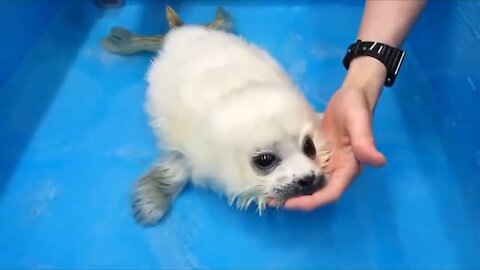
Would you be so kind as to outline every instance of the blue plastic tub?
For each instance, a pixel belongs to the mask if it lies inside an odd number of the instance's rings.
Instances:
[[[309,269],[318,268],[341,269],[480,269],[480,263],[480,1],[431,1],[406,43],[407,57],[395,87],[384,91],[375,116],[375,131],[378,145],[390,161],[383,169],[366,169],[337,203],[306,213],[270,210],[260,218],[253,209],[243,212],[228,206],[225,200],[210,192],[190,187],[182,194],[165,220],[153,228],[141,228],[132,219],[129,201],[132,184],[154,161],[158,151],[143,108],[145,89],[144,75],[152,55],[144,54],[127,57],[109,54],[98,43],[116,24],[146,35],[166,31],[163,1],[128,1],[125,7],[118,9],[100,9],[90,1],[46,1],[11,0],[0,3],[0,268],[123,269],[161,268],[166,269],[200,268],[217,269]],[[341,61],[347,45],[354,41],[362,10],[361,2],[267,1],[179,1],[171,3],[186,23],[203,23],[212,19],[217,5],[222,5],[235,20],[235,31],[271,52],[302,87],[312,104],[319,110],[323,110],[328,99],[340,84],[345,73]]]

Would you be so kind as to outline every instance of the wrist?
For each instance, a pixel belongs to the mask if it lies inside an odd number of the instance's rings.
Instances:
[[[360,91],[364,94],[371,105],[372,109],[381,93],[384,85],[387,71],[384,65],[378,60],[372,57],[362,56],[352,60],[345,79],[342,86],[342,89],[355,89],[355,91]]]

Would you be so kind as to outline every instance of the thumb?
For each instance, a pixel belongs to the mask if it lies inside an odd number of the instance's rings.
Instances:
[[[372,135],[371,122],[371,113],[367,110],[361,110],[355,112],[355,117],[351,117],[350,119],[354,119],[353,121],[349,121],[347,128],[350,138],[354,155],[360,162],[369,165],[378,167],[384,165],[386,161],[384,155],[377,150],[374,144],[374,140]]]

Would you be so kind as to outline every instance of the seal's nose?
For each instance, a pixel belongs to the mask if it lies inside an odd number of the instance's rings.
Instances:
[[[318,190],[325,185],[326,182],[325,177],[323,174],[317,175],[313,174],[309,174],[301,178],[297,181],[297,184],[299,188],[301,194],[305,195],[309,195],[314,193],[314,192]]]
[[[315,175],[311,174],[312,175],[308,175],[298,180],[298,184],[302,187],[304,188],[308,188],[311,184],[312,185],[315,180]]]

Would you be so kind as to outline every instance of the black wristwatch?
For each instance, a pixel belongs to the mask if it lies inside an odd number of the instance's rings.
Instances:
[[[402,50],[382,43],[377,42],[357,40],[357,42],[349,46],[346,54],[343,60],[344,67],[348,70],[351,61],[355,58],[359,56],[369,56],[375,58],[384,64],[387,70],[387,73],[384,85],[388,87],[394,86],[393,85],[400,69],[406,53]]]

